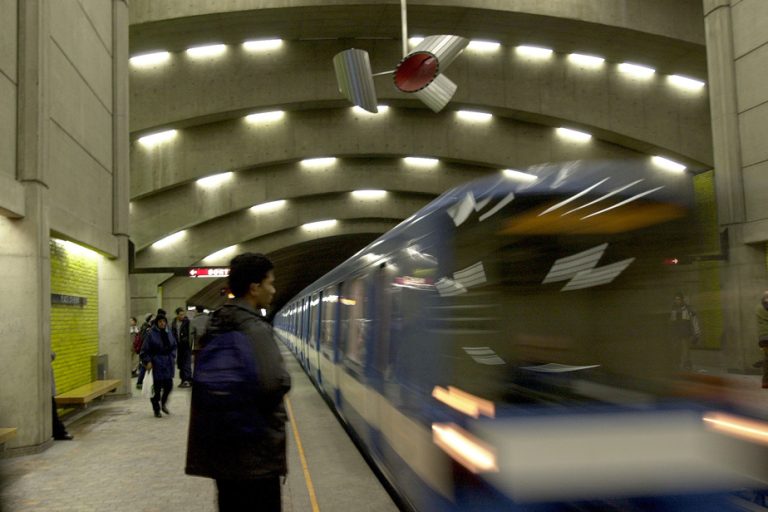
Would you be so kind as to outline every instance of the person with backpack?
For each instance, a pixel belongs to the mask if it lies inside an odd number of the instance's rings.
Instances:
[[[230,262],[229,287],[235,297],[212,314],[205,334],[199,342],[200,350],[195,361],[185,473],[215,479],[218,492],[218,509],[222,512],[253,510],[280,512],[281,508],[280,476],[287,474],[285,423],[288,419],[282,399],[291,388],[291,380],[273,335],[271,326],[258,311],[269,306],[275,293],[273,264],[266,256],[256,253],[243,253]]]

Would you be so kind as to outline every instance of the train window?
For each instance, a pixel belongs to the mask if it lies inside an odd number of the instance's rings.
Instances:
[[[336,315],[338,304],[338,290],[336,286],[326,288],[323,292],[322,297],[323,306],[322,304],[321,313],[320,343],[322,352],[326,358],[333,360],[333,346],[336,324]]]
[[[317,349],[317,333],[318,319],[320,307],[319,303],[320,303],[318,294],[313,294],[309,304],[309,320],[308,327],[309,331],[308,336],[308,340],[310,347]]]
[[[354,366],[364,366],[366,355],[366,342],[369,335],[369,327],[370,319],[366,317],[366,305],[365,280],[362,276],[346,282],[342,286],[342,293],[339,299],[341,312],[342,331],[344,335],[342,339],[342,349],[345,361],[352,362]]]

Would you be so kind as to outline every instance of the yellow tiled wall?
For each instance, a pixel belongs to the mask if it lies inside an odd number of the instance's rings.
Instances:
[[[53,366],[57,393],[62,393],[91,381],[91,356],[98,354],[98,258],[98,254],[70,243],[52,239],[50,245],[51,267],[51,293],[83,297],[87,298],[87,304],[83,306],[52,304],[51,311],[51,336],[52,350],[57,354]]]
[[[702,331],[701,347],[714,349],[721,348],[721,338],[723,330],[723,320],[720,287],[720,261],[702,261],[694,264],[698,267],[698,293],[693,297],[691,306],[697,311]],[[720,251],[719,231],[714,183],[714,171],[711,170],[694,176],[695,206],[695,221],[700,230],[699,235],[703,253],[716,254]]]

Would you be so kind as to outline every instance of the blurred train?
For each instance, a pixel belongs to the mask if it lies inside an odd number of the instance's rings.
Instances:
[[[728,491],[765,486],[764,451],[741,433],[756,425],[716,398],[694,399],[679,379],[680,349],[670,335],[671,298],[697,278],[695,266],[664,265],[668,258],[689,256],[701,251],[701,231],[692,214],[692,175],[667,171],[639,162],[572,162],[501,173],[450,190],[302,291],[274,316],[275,334],[286,343],[408,507],[417,511],[576,510],[737,510]]]

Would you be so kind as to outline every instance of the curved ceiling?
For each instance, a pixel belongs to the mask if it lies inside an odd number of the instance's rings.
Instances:
[[[131,4],[131,55],[157,50],[172,52],[165,63],[146,67],[131,66],[131,223],[138,267],[188,266],[226,247],[266,252],[276,261],[280,292],[277,305],[445,190],[479,175],[550,161],[586,158],[633,158],[661,153],[697,171],[711,167],[711,131],[706,87],[688,91],[670,84],[669,75],[680,74],[705,80],[706,70],[702,8],[700,0],[594,0],[586,2],[411,0],[408,10],[410,34],[450,33],[502,43],[494,53],[465,52],[447,72],[460,88],[444,112],[435,114],[382,81],[376,87],[390,111],[374,116],[353,111],[337,91],[330,58],[349,46],[368,50],[375,70],[391,69],[399,60],[399,2],[387,1],[358,4],[340,0],[224,0],[208,2],[134,0]],[[173,277],[163,282],[164,296],[213,307],[221,303],[220,285]],[[189,47],[213,42],[228,44],[223,56],[192,60],[182,51]],[[264,53],[248,53],[240,45],[243,41],[269,37],[285,39],[280,48]],[[555,51],[546,62],[521,55],[514,47],[523,44],[546,46]],[[436,167],[428,170],[411,169],[401,158],[409,155],[440,158]],[[150,132],[176,128],[173,139],[150,148],[139,139]],[[651,77],[640,78],[624,74],[619,63],[640,63],[657,69]],[[586,143],[562,138],[555,129],[561,125],[589,132],[594,137]],[[597,68],[574,64],[569,52],[601,55],[607,60]],[[244,118],[248,113],[283,110],[283,117],[264,123],[248,123]],[[465,121],[456,115],[463,108],[494,114],[489,122]],[[386,189],[389,194],[374,201],[357,199],[349,193],[361,189]],[[321,169],[307,169],[300,160],[320,156],[340,157]],[[337,226],[314,232],[301,228],[304,223],[331,218],[339,219]],[[205,188],[197,179],[231,170],[229,180]],[[249,207],[278,200],[287,200],[279,210],[253,213]],[[150,244],[183,229],[183,237],[161,249]]]

